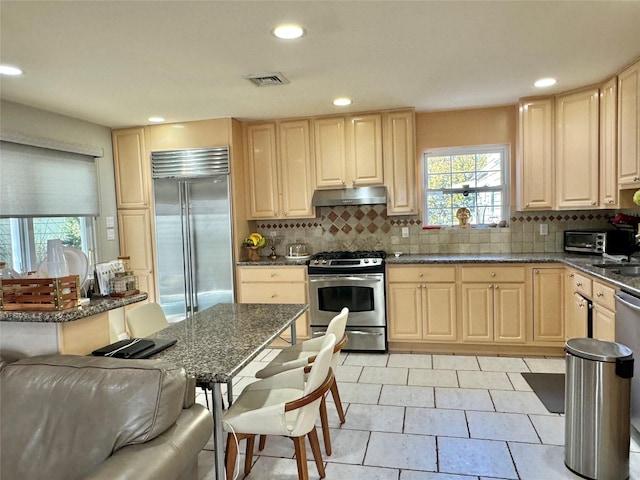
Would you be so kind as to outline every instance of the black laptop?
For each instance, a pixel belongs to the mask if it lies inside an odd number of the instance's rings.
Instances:
[[[104,356],[117,358],[136,359],[145,359],[175,344],[178,340],[174,339],[160,339],[134,338],[119,341],[109,345],[105,346],[93,351],[91,355],[98,356]]]

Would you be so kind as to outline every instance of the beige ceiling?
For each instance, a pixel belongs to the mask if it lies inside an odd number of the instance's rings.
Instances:
[[[19,78],[2,77],[0,91],[2,98],[113,127],[145,124],[149,115],[164,116],[169,122],[226,117],[253,119],[297,116],[413,106],[419,111],[511,104],[521,97],[540,93],[531,84],[541,76],[555,76],[559,83],[548,92],[554,93],[602,81],[640,55],[640,1],[294,1],[1,1],[0,6],[0,62],[20,66],[26,73]],[[287,43],[270,35],[271,28],[284,21],[294,21],[306,27],[306,37]],[[286,86],[255,88],[243,75],[281,71],[291,82]],[[353,97],[353,105],[342,111],[330,103],[337,96]]]

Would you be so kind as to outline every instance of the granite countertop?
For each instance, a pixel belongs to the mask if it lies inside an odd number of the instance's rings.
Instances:
[[[218,304],[197,313],[192,317],[173,324],[154,335],[153,338],[177,339],[177,344],[151,357],[172,362],[185,368],[187,373],[194,376],[199,385],[208,386],[212,383],[225,383],[247,365],[265,348],[282,333],[289,328],[290,324],[308,309],[307,304]]]
[[[239,261],[235,264],[238,266],[305,266],[308,259],[294,260],[290,260],[283,256],[279,256],[274,260],[270,259],[267,257],[262,257],[257,261],[245,260]]]
[[[95,298],[91,300],[89,304],[69,309],[57,311],[0,311],[0,321],[9,322],[28,322],[51,323],[60,323],[74,321],[127,305],[145,300],[147,297],[147,293],[139,293],[139,294],[121,298]]]
[[[562,263],[606,281],[629,293],[640,296],[640,277],[615,274],[608,268],[593,267],[591,264],[603,262],[603,257],[598,255],[580,255],[560,253],[506,253],[504,254],[402,254],[399,258],[390,253],[386,258],[386,265],[436,264],[485,263]],[[293,262],[281,257],[275,260],[270,260],[266,256],[257,262],[241,261],[236,265],[257,266],[304,265],[306,261]],[[633,257],[631,265],[640,265],[640,260]]]

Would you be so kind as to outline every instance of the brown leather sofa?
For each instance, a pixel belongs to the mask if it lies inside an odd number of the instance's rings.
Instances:
[[[4,480],[69,480],[80,479],[103,480],[132,480],[197,479],[197,455],[211,436],[213,424],[209,411],[195,402],[195,384],[181,368],[167,362],[150,360],[128,360],[86,356],[50,355],[26,358],[3,366],[0,360],[0,477]]]

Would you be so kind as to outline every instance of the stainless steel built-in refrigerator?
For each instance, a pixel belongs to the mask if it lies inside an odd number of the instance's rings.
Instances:
[[[151,154],[154,190],[158,299],[169,321],[177,321],[218,303],[233,302],[233,266],[228,146],[220,148],[155,152]]]

